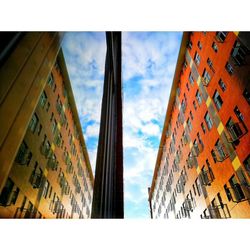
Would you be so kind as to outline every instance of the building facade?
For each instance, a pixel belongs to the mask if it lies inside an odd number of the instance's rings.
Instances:
[[[245,32],[184,32],[176,67],[161,139],[152,182],[149,192],[149,201],[152,218],[250,218],[250,111],[250,34]]]
[[[0,80],[0,127],[0,218],[90,218],[93,187],[93,176],[88,155],[66,66],[61,46],[62,35],[56,32],[34,32],[10,35],[7,39],[1,51]],[[1,33],[1,37],[6,37],[6,34]]]

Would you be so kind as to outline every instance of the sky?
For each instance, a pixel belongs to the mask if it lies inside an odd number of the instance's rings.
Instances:
[[[124,210],[125,218],[150,218],[148,202],[148,189],[151,185],[160,139],[174,73],[182,36],[182,32],[122,32],[122,73],[123,95],[123,133],[124,167]],[[94,174],[100,122],[101,104],[103,84],[106,47],[105,32],[70,32],[65,34],[64,40],[62,45],[76,103],[84,136],[87,146],[91,164]]]

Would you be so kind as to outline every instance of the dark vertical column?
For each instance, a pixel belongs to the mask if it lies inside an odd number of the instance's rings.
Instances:
[[[93,199],[92,208],[92,218],[124,218],[123,191],[123,153],[122,130],[122,98],[121,75],[121,32],[107,32],[106,35],[107,48],[105,68],[104,85],[102,104],[100,129],[98,147],[96,165]]]

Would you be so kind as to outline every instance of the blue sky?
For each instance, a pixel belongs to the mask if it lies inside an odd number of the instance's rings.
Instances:
[[[149,218],[148,197],[147,189],[151,184],[160,139],[176,62],[179,50],[182,33],[178,32],[122,32],[122,70],[123,92],[123,112],[124,166],[124,176],[125,218]],[[93,172],[95,168],[95,162],[99,131],[105,56],[106,48],[105,32],[71,32],[65,34],[63,42],[63,49],[81,123],[89,154]]]

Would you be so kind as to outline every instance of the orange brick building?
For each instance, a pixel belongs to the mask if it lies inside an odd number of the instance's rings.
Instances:
[[[0,133],[0,217],[5,218],[90,218],[93,187],[93,176],[85,143],[63,54],[60,45],[62,39],[61,34],[54,32],[31,32],[33,33],[15,34],[1,33],[2,45],[0,59],[0,122],[1,126]]]
[[[250,111],[250,34],[242,32],[184,32],[177,63],[158,153],[152,183],[149,192],[149,201],[152,218],[250,218]]]

